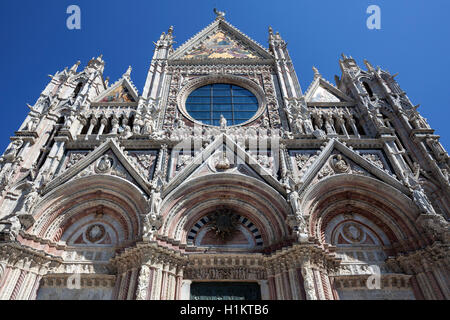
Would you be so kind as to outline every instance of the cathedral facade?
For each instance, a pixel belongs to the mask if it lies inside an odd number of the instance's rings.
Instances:
[[[158,39],[142,93],[133,85],[130,67],[113,85],[103,78],[104,62],[103,57],[93,58],[81,72],[78,63],[53,75],[0,159],[0,299],[97,299],[112,300],[247,299],[280,300],[421,299],[450,299],[449,261],[450,159],[435,133],[390,73],[365,62],[364,70],[351,57],[344,56],[338,61],[343,74],[332,85],[314,68],[314,77],[307,91],[302,91],[284,40],[269,27],[268,48],[264,48],[226,21],[223,13],[216,11],[216,20],[175,50],[172,27]]]

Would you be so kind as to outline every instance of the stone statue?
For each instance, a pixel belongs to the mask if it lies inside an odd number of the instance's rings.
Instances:
[[[299,212],[300,214],[299,197],[298,192],[294,189],[293,191],[289,186],[288,188],[288,200],[292,208],[294,214],[297,215]]]
[[[269,120],[268,121],[267,117],[263,117],[262,121],[262,125],[264,128],[268,128],[270,127]]]
[[[425,129],[428,127],[427,124],[426,119],[421,116],[417,110],[417,108],[420,106],[418,105],[412,109],[407,111],[407,115],[410,121],[412,122],[415,129]]]
[[[332,160],[333,168],[334,166],[335,171],[339,173],[343,173],[348,171],[349,167],[348,163],[343,158],[341,154],[337,154],[339,155],[334,156]]]
[[[445,153],[445,151],[437,140],[432,138],[428,138],[427,137],[426,142],[431,149],[432,149],[433,153],[437,159],[438,160],[442,159],[442,157]]]
[[[141,268],[139,275],[136,296],[136,300],[146,300],[147,296],[147,292],[149,284],[150,276],[150,270],[148,266],[144,264]]]
[[[24,129],[26,131],[34,131],[38,125],[39,119],[35,117],[32,117],[27,123]]]
[[[65,121],[64,128],[69,129],[70,129],[75,119],[75,115],[71,114],[71,115],[65,117]]]
[[[133,130],[132,130],[134,134],[140,134],[142,125],[143,125],[143,121],[139,118],[137,119],[136,119],[133,126]]]
[[[162,224],[162,218],[161,216],[150,213],[144,216],[143,227],[143,238],[150,239],[155,235],[157,231],[161,228]]]
[[[312,122],[309,116],[305,116],[307,117],[305,118],[303,123],[304,123],[305,130],[306,134],[311,134],[314,130],[312,123]]]
[[[413,200],[418,207],[420,209],[421,213],[428,214],[435,214],[435,210],[434,209],[430,203],[423,189],[420,185],[421,184],[416,184],[412,189],[411,191],[413,196]]]
[[[449,222],[442,216],[438,214],[432,215],[421,215],[415,222],[422,227],[426,233],[438,239],[444,243],[448,243],[450,240],[450,231]]]
[[[311,268],[305,266],[301,268],[301,272],[304,280],[304,287],[306,295],[306,299],[309,300],[317,300],[317,298],[315,292],[314,280],[313,279]]]
[[[0,239],[2,239],[5,241],[14,241],[17,237],[21,228],[21,224],[19,219],[17,215],[11,215],[5,219],[0,220]]]
[[[39,194],[36,187],[33,185],[25,198],[22,212],[23,211],[26,213],[30,214],[31,212],[31,210],[36,202],[39,196]]]
[[[297,223],[297,227],[295,231],[299,242],[303,243],[308,242],[309,237],[308,232],[308,224],[305,218],[301,212],[300,212],[296,215]]]
[[[442,174],[447,182],[447,183],[450,182],[450,175],[447,169],[445,169],[445,168],[441,170]]]
[[[304,134],[303,126],[303,122],[301,118],[302,117],[297,117],[294,122],[294,128],[296,133],[300,134]]]
[[[150,118],[146,120],[143,127],[143,134],[151,134],[153,131],[153,120]]]
[[[150,209],[150,214],[157,216],[159,215],[160,211],[161,202],[162,202],[160,191],[160,186],[156,186],[156,188],[152,190],[151,200]]]
[[[420,171],[420,165],[416,162],[414,162],[413,165],[413,178],[415,181],[419,181]]]
[[[323,140],[327,138],[327,137],[326,133],[322,130],[321,129],[317,129],[312,132],[312,134],[318,139],[319,139]]]
[[[5,151],[4,155],[0,158],[0,162],[12,162],[16,157],[20,149],[23,144],[23,141],[21,140],[14,140],[9,148]]]
[[[127,139],[133,135],[133,132],[132,134],[130,126],[126,125],[124,129],[120,134],[120,138],[123,139]]]
[[[370,110],[371,116],[371,118],[374,120],[375,124],[378,128],[382,128],[386,127],[386,126],[378,110],[374,109],[371,112]]]
[[[227,121],[225,117],[221,114],[220,119],[220,129],[226,129],[227,125]]]

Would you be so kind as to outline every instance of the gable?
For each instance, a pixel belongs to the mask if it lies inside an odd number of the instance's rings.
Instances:
[[[318,87],[315,92],[311,95],[310,102],[341,102],[341,99],[340,99],[329,91],[322,87]]]
[[[360,152],[356,152],[350,149],[335,139],[332,139],[323,150],[319,151],[311,150],[290,150],[292,164],[294,168],[294,180],[300,187],[299,191],[303,191],[308,186],[320,180],[332,175],[339,174],[348,174],[363,175],[380,180],[403,192],[407,192],[406,187],[396,179],[386,163],[380,160],[379,155],[375,150]]]
[[[244,150],[225,134],[221,134],[207,147],[195,157],[188,153],[189,160],[181,168],[178,164],[181,158],[178,156],[178,160],[174,160],[174,165],[175,173],[172,177],[162,193],[167,194],[186,180],[209,174],[227,173],[245,175],[263,181],[285,196],[285,190],[278,180],[274,177],[272,172],[269,167],[264,165],[265,162],[260,159],[256,158]],[[179,170],[175,170],[178,166]]]
[[[267,50],[224,20],[220,19],[215,21],[205,28],[174,51],[169,58],[170,60],[185,61],[199,61],[211,59],[215,59],[219,60],[223,59],[252,60],[250,59],[261,60],[274,59]]]
[[[123,178],[138,186],[148,194],[150,194],[150,187],[146,176],[147,172],[146,168],[142,167],[138,160],[131,156],[126,156],[114,140],[109,139],[90,153],[83,152],[71,153],[68,162],[64,161],[65,167],[59,168],[63,171],[60,173],[44,187],[43,194],[45,194],[68,181],[90,175],[111,175]],[[156,161],[156,154],[149,154],[152,160],[148,173],[150,173]],[[73,154],[75,159],[71,162],[72,156]]]
[[[113,85],[94,100],[93,105],[115,105],[132,104],[136,104],[138,100],[138,93],[136,89],[129,79],[125,77],[123,77]]]
[[[316,75],[315,79],[309,87],[305,94],[305,98],[309,106],[310,105],[353,105],[354,101],[349,97],[341,91],[322,78],[322,75]]]
[[[136,102],[132,95],[130,93],[128,89],[123,85],[121,85],[109,92],[100,100],[98,102],[102,103],[117,102],[123,103]]]
[[[230,35],[221,30],[219,30],[203,42],[190,50],[184,55],[182,59],[250,59],[259,58],[257,53],[236,40],[232,39]]]

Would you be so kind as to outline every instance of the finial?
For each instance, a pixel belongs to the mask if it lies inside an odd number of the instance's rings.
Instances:
[[[168,34],[172,35],[173,31],[173,26],[170,26],[168,30]]]
[[[369,71],[374,71],[374,68],[373,67],[368,60],[364,59],[363,61]]]
[[[105,85],[108,86],[109,84],[110,77],[108,76],[105,80]]]
[[[216,15],[216,20],[223,19],[224,19],[225,14],[226,13],[222,11],[218,11],[215,7],[213,10],[213,11]]]
[[[343,52],[341,55],[344,60],[348,59],[347,58],[347,57]]]
[[[268,27],[269,33],[271,35],[273,35],[273,30],[271,26]]]
[[[76,72],[78,67],[81,63],[82,62],[78,61],[71,67],[70,71]]]
[[[129,66],[126,72],[123,76],[126,77],[130,77],[132,69],[132,68],[133,67]]]

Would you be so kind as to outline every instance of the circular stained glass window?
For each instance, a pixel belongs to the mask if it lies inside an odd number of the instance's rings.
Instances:
[[[258,109],[258,101],[254,94],[248,90],[238,86],[230,84],[211,84],[195,89],[189,96],[186,101],[186,109],[190,116],[201,123],[208,125],[220,126],[221,114],[226,118],[228,126],[241,124],[249,120],[254,116]]]

